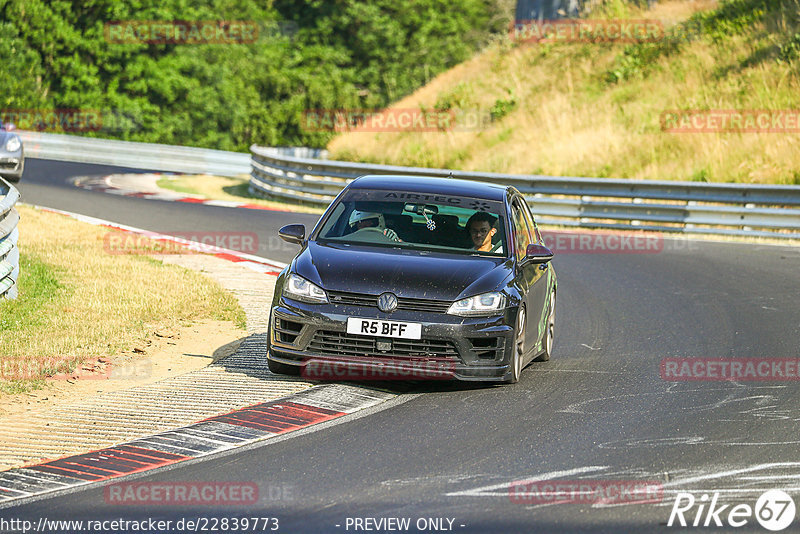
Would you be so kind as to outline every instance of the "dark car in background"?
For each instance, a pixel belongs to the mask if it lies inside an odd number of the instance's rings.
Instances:
[[[546,247],[524,197],[514,187],[454,179],[401,176],[365,176],[352,181],[331,204],[307,237],[303,225],[287,225],[278,232],[284,240],[302,245],[299,253],[278,276],[268,330],[268,366],[274,373],[297,374],[311,361],[357,362],[377,365],[447,363],[454,378],[462,380],[517,382],[523,368],[533,360],[549,360],[553,348],[557,278],[550,262],[554,254]]]
[[[14,132],[15,128],[13,124],[4,124],[0,121],[0,176],[10,182],[19,182],[22,176],[24,169],[24,153],[21,137]]]

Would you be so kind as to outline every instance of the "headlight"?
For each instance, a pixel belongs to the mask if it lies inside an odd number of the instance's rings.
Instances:
[[[327,303],[328,301],[325,291],[316,285],[302,277],[291,273],[288,277],[284,287],[284,295],[291,297],[291,298],[305,302],[318,303]]]
[[[12,136],[7,142],[5,146],[5,149],[10,152],[15,152],[21,147],[21,143],[20,138],[16,136]]]
[[[505,307],[505,297],[502,293],[496,292],[489,292],[457,301],[450,306],[447,313],[462,316],[475,316],[490,315],[497,312]]]

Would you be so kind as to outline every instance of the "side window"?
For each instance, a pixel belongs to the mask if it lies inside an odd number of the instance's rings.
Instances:
[[[524,211],[519,205],[518,201],[515,200],[512,206],[512,216],[514,228],[515,250],[515,254],[518,261],[521,261],[525,256],[527,247],[531,242],[531,236],[529,227],[527,222],[525,219]]]
[[[535,220],[531,212],[529,205],[525,202],[521,202],[524,214],[529,227],[532,231],[531,233],[534,239],[534,243],[542,243],[542,238],[537,225],[536,226]]]
[[[324,226],[320,233],[320,237],[325,238],[340,237],[346,233],[347,228],[345,223],[347,218],[342,216],[345,211],[348,207],[345,202],[339,202],[334,208]],[[321,232],[324,230],[324,234]]]

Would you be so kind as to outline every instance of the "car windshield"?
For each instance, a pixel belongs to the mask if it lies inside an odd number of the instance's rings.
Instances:
[[[508,251],[504,221],[504,206],[503,202],[441,194],[362,190],[355,189],[345,194],[332,209],[317,235],[317,240],[333,242],[438,251],[463,254],[476,254],[506,257]]]

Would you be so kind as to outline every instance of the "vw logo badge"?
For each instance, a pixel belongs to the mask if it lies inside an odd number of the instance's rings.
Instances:
[[[391,312],[395,310],[398,305],[398,301],[397,296],[390,292],[385,292],[378,297],[377,305],[380,310],[386,312]]]

